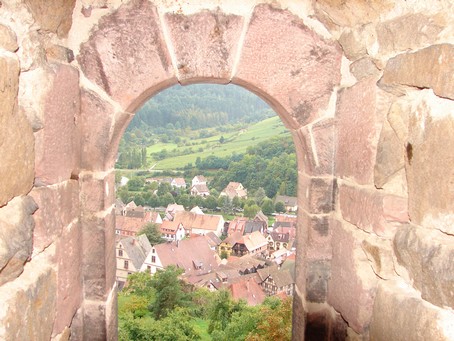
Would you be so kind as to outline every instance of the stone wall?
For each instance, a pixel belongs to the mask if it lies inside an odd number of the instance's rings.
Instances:
[[[120,138],[137,108],[151,96],[171,85],[204,82],[240,85],[264,98],[275,110],[294,137],[298,158],[298,243],[293,340],[361,340],[453,340],[454,232],[454,154],[450,147],[454,145],[454,6],[450,0],[346,1],[333,0],[272,2],[253,0],[202,1],[197,4],[176,0],[79,0],[67,1],[5,0],[0,2],[0,227],[0,296],[6,301],[0,308],[0,339],[104,340],[116,338],[116,298],[114,254],[114,161]]]

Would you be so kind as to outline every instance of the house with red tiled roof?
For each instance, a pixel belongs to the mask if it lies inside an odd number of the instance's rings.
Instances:
[[[177,188],[186,188],[186,182],[184,178],[173,178],[170,184],[174,187]]]
[[[218,251],[218,252],[220,256],[224,256],[228,258],[232,253],[232,249],[235,244],[240,240],[241,240],[243,235],[241,231],[236,231],[223,240],[219,246]]]
[[[218,237],[221,235],[224,224],[224,220],[222,215],[198,214],[190,212],[184,211],[177,211],[174,217],[174,221],[180,223],[184,226],[185,230],[190,231],[191,234],[204,235],[210,232],[215,233]]]
[[[298,207],[297,202],[297,197],[286,196],[282,195],[277,195],[275,201],[275,203],[280,202],[284,203],[285,208],[287,212],[296,212]]]
[[[186,232],[182,224],[174,221],[167,221],[167,220],[162,223],[160,227],[160,231],[162,235],[162,239],[163,238],[169,241],[178,241],[184,239],[186,235]]]
[[[147,256],[146,263],[151,265],[150,271],[153,275],[158,269],[163,269],[170,265],[174,265],[179,268],[183,269],[185,277],[202,275],[217,270],[220,260],[216,253],[212,250],[206,238],[202,236],[199,236],[194,238],[186,239],[180,241],[168,243],[164,243],[153,246]]]
[[[227,233],[228,235],[229,236],[236,232],[241,232],[239,233],[244,234],[245,227],[246,223],[248,220],[248,218],[242,217],[234,217],[236,218],[231,221],[230,220],[228,231]]]
[[[266,239],[258,230],[250,234],[245,235],[238,241],[235,244],[232,248],[233,255],[238,256],[242,256],[247,254],[256,255],[264,255],[267,249],[268,243]]]
[[[210,195],[210,192],[206,184],[196,184],[198,185],[193,185],[190,190],[191,195],[196,196],[206,197]]]
[[[174,216],[175,216],[176,212],[182,211],[186,211],[185,210],[183,205],[175,204],[169,204],[166,209],[165,212],[165,220],[173,220]]]
[[[231,293],[233,299],[237,301],[241,299],[246,301],[248,306],[253,306],[261,304],[266,299],[266,295],[261,286],[252,278],[243,278],[239,281],[229,285],[228,289]]]
[[[244,186],[240,183],[236,182],[230,182],[226,187],[220,194],[220,196],[226,196],[232,199],[235,197],[243,198],[247,198],[247,189],[243,187]]]
[[[115,226],[116,234],[122,236],[135,236],[146,224],[150,223],[161,224],[162,220],[158,212],[153,212],[135,209],[133,210],[125,211],[124,215],[116,215],[116,219]]]
[[[207,179],[202,175],[196,175],[198,176],[194,176],[194,178],[192,180],[191,185],[194,186],[202,184],[206,185],[207,183]]]
[[[284,268],[280,269],[276,266],[272,266],[257,270],[261,280],[261,285],[265,292],[269,296],[276,295],[282,293],[284,293],[289,296],[293,295],[294,283],[294,269]]]

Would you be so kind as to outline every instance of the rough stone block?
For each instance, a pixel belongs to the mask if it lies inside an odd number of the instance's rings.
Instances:
[[[81,193],[80,197],[81,207],[85,215],[92,213],[96,213],[107,209],[114,204],[115,198],[115,172],[111,172],[106,174],[102,173],[87,173],[82,175],[80,179]]]
[[[114,166],[119,143],[124,131],[134,115],[122,112],[117,112],[111,104],[102,99],[93,92],[86,90],[82,90],[81,97],[81,114],[77,123],[77,128],[81,143],[81,166],[82,170],[98,171],[111,170]]]
[[[406,87],[429,88],[433,89],[434,93],[441,97],[454,99],[454,82],[452,82],[454,75],[454,63],[451,62],[454,58],[454,45],[450,44],[441,44],[428,47],[413,53],[403,53],[389,60],[384,71],[383,75],[378,85],[387,91],[401,95]]]
[[[327,295],[327,291],[328,281],[330,277],[331,272],[331,268],[330,261],[324,260],[317,260],[315,261],[308,261],[307,269],[306,290],[306,297],[307,301],[311,302],[322,303],[326,301]]]
[[[361,246],[368,259],[371,266],[376,275],[383,279],[387,280],[393,278],[396,274],[394,270],[394,264],[393,255],[392,242],[389,240],[379,238],[372,234],[370,234],[362,241]]]
[[[16,197],[5,206],[0,209],[0,285],[1,285],[16,278],[23,271],[24,263],[30,258],[32,249],[32,237],[34,225],[34,221],[32,215],[35,211],[37,207],[35,201],[30,197]]]
[[[438,306],[446,306],[454,308],[453,274],[454,272],[454,237],[435,230],[430,230],[409,225],[399,229],[394,239],[394,250],[398,262],[406,268],[414,286],[421,292],[422,298]]]
[[[454,143],[454,102],[436,97],[429,89],[414,94],[413,103],[409,121],[409,132],[405,154],[409,201],[409,214],[412,222],[425,227],[435,228],[450,234],[454,234],[454,154],[451,147]]]
[[[0,58],[0,153],[2,160],[0,164],[0,207],[4,205],[13,197],[27,194],[33,185],[34,175],[34,142],[33,133],[29,123],[23,113],[17,111],[17,101],[19,78],[19,65],[17,60],[13,54],[5,53]]]
[[[35,228],[33,232],[33,245],[34,253],[38,253],[47,247],[52,243],[56,241],[61,234],[64,227],[68,226],[73,220],[77,219],[80,213],[79,208],[79,185],[77,181],[73,180],[69,180],[59,184],[43,187],[35,187],[30,194],[34,199],[38,207],[37,211],[34,214],[35,224]]]
[[[343,341],[347,339],[347,325],[340,315],[324,305],[321,306],[308,312],[307,319],[306,331],[304,340],[315,341],[315,340],[320,341],[324,340],[328,341]]]
[[[97,301],[85,300],[83,307],[83,340],[107,340],[106,321],[106,302],[102,301]]]
[[[339,38],[339,42],[343,49],[344,53],[348,59],[354,61],[367,55],[367,48],[368,38],[373,35],[373,27],[370,25],[364,25],[358,29],[352,30],[348,29],[343,32]]]
[[[370,327],[370,340],[391,340],[395,341],[418,340],[452,340],[454,336],[454,332],[452,327],[454,323],[454,315],[451,311],[438,308],[426,302],[419,297],[418,293],[401,282],[393,281],[386,281],[379,285],[374,305],[373,318]]]
[[[85,299],[97,299],[101,300],[105,299],[113,286],[115,275],[115,251],[114,212],[108,214],[103,218],[98,218],[94,217],[82,219],[82,247],[83,251],[82,266],[82,272],[84,284],[84,295]]]
[[[440,32],[446,27],[446,23],[441,15],[435,16],[430,16],[420,13],[415,13],[405,15],[391,20],[379,23],[376,28],[378,44],[380,53],[387,54],[417,49],[428,45],[436,41]]]
[[[53,265],[48,256],[54,252],[53,246],[46,250],[46,255],[42,254],[32,260],[25,268],[23,273],[19,278],[0,287],[0,297],[2,297],[2,304],[0,308],[0,339],[5,340],[49,340],[51,336],[53,323],[56,314],[55,310],[56,294],[56,274]]]
[[[245,38],[236,74],[232,80],[233,83],[241,85],[255,92],[267,101],[281,117],[288,128],[297,129],[311,122],[326,110],[334,87],[340,82],[340,73],[341,55],[339,47],[335,43],[327,41],[315,34],[312,30],[305,26],[302,20],[288,11],[274,8],[267,4],[262,4],[255,7]],[[290,113],[290,119],[286,113]]]
[[[8,27],[1,24],[0,25],[0,47],[1,47],[8,51],[13,52],[17,51],[18,47],[16,34]]]
[[[104,16],[99,22],[98,29],[93,32],[89,40],[82,45],[78,59],[80,65],[87,78],[102,88],[127,111],[133,112],[147,99],[157,91],[177,83],[170,56],[161,31],[160,21],[156,7],[151,2],[134,0],[122,6],[112,14]]]
[[[106,328],[107,340],[116,340],[118,336],[118,298],[116,285],[111,291],[110,295],[108,297],[106,304]]]
[[[361,247],[361,243],[364,238],[364,233],[358,230],[337,221],[333,221],[333,257],[331,263],[331,276],[328,283],[328,297],[327,301],[336,311],[340,312],[342,316],[353,330],[361,334],[367,329],[370,322],[378,278],[373,271],[365,254]]]
[[[361,80],[365,78],[372,77],[377,77],[381,74],[377,66],[371,58],[365,57],[360,59],[359,59],[354,62],[350,65],[350,72],[354,75],[357,80]]]
[[[62,333],[71,325],[72,319],[82,303],[83,291],[83,287],[81,271],[82,249],[82,240],[81,229],[79,223],[75,223],[63,229],[61,236],[57,243],[55,260],[58,266],[57,279],[56,316],[53,328],[53,335]]]
[[[302,193],[303,195],[298,196],[298,207],[312,214],[323,214],[330,213],[335,208],[335,198],[337,190],[337,184],[336,179],[328,178],[308,177],[300,173],[299,175],[298,188],[298,193]]]
[[[373,174],[376,156],[376,152],[382,120],[377,114],[376,102],[377,98],[375,79],[371,78],[367,78],[349,88],[341,90],[338,97],[337,107],[338,129],[338,145],[336,159],[336,172],[340,177],[353,179],[360,184],[373,184]]]
[[[404,157],[404,143],[400,140],[395,132],[387,121],[385,121],[381,132],[376,155],[376,161],[374,171],[374,183],[377,188],[381,188],[398,172],[403,169],[405,164]]]
[[[72,24],[72,14],[75,4],[75,0],[62,1],[58,0],[48,0],[44,1],[40,0],[25,0],[25,2],[32,13],[34,18],[38,23],[42,31],[48,31],[57,33],[59,37],[65,37],[70,29]]]
[[[226,83],[230,82],[233,65],[237,52],[237,45],[240,40],[240,36],[242,31],[243,17],[231,14],[222,13],[219,9],[216,11],[210,11],[206,10],[192,15],[185,15],[177,13],[167,13],[165,16],[167,27],[175,53],[178,71],[178,80],[183,84],[198,82],[207,82]]]
[[[304,340],[306,324],[306,318],[305,299],[298,294],[296,291],[293,298],[292,317],[292,338],[295,340]]]
[[[302,224],[307,226],[308,234],[308,244],[305,248],[306,256],[308,260],[324,260],[331,259],[332,254],[331,241],[332,235],[330,227],[330,220],[329,215],[309,215],[304,212],[302,214]]]
[[[339,191],[339,197],[341,213],[344,219],[354,225],[367,232],[373,232],[380,236],[393,236],[397,227],[409,221],[408,214],[408,208],[407,199],[396,196],[383,193],[376,190],[371,190],[345,185],[341,185]]]
[[[43,128],[35,133],[36,145],[35,177],[38,184],[53,184],[70,179],[72,174],[78,165],[79,151],[79,147],[75,140],[76,139],[75,120],[80,111],[79,73],[76,69],[70,66],[62,64],[51,64],[51,75],[52,81],[50,90],[46,94],[44,106],[45,106],[44,115],[42,120]]]

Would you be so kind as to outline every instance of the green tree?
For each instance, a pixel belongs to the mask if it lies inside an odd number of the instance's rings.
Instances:
[[[147,237],[151,245],[154,245],[159,244],[165,242],[165,239],[162,238],[162,235],[158,226],[154,223],[147,223],[138,233],[138,235],[145,234]]]
[[[134,177],[128,181],[127,186],[129,191],[140,191],[144,185],[144,179],[139,177]]]
[[[244,216],[251,219],[255,217],[255,216],[261,208],[258,205],[254,204],[252,205],[245,205],[244,208]]]
[[[285,204],[281,201],[279,201],[275,203],[275,211],[281,213],[285,212],[286,211],[285,206]]]
[[[274,206],[273,201],[269,198],[266,197],[263,201],[261,207],[262,212],[266,215],[271,215],[274,211]]]
[[[260,187],[256,190],[256,191],[254,195],[255,200],[258,205],[261,205],[263,200],[265,199],[266,195],[264,188]]]
[[[179,269],[172,265],[163,270],[159,270],[153,275],[151,283],[152,287],[156,290],[156,296],[155,301],[151,308],[157,320],[165,317],[176,307],[183,307],[187,304],[186,295],[183,291],[183,287],[179,277],[183,273],[183,269]]]

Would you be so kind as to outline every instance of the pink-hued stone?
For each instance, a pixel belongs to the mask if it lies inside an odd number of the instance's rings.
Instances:
[[[34,139],[32,129],[27,119],[23,113],[17,110],[18,103],[17,99],[19,84],[19,64],[17,59],[13,55],[9,56],[6,54],[0,58],[0,153],[1,157],[0,168],[0,207],[6,204],[13,196],[26,195],[33,185],[34,175]]]
[[[127,111],[133,112],[147,99],[158,91],[177,83],[171,59],[164,40],[156,7],[150,1],[131,1],[122,6],[115,12],[102,18],[99,23],[97,30],[93,32],[88,41],[81,46],[80,54],[77,59],[86,77],[102,88]]]
[[[118,298],[116,285],[111,291],[108,297],[106,304],[106,326],[107,340],[113,340],[117,339],[118,327]]]
[[[35,222],[35,228],[33,232],[33,245],[34,253],[38,253],[47,247],[57,239],[61,234],[63,229],[79,216],[79,186],[76,180],[70,180],[62,183],[45,187],[35,187],[30,194],[34,199],[39,208],[33,215]]]
[[[62,333],[65,328],[70,326],[73,317],[81,304],[83,295],[83,286],[81,272],[82,248],[82,242],[81,229],[79,223],[76,223],[63,229],[61,236],[57,243],[55,260],[58,266],[57,279],[57,291],[56,314],[53,330],[53,335]]]
[[[451,62],[454,58],[454,45],[450,44],[440,44],[431,46],[413,53],[407,53],[401,54],[389,60],[384,70],[383,76],[380,80],[379,85],[386,90],[400,94],[402,86],[408,86],[420,88],[431,88],[437,96],[454,99],[454,83],[452,80],[454,76],[454,63]]]
[[[328,303],[341,314],[351,328],[356,332],[360,334],[366,330],[370,322],[374,300],[378,279],[371,267],[360,245],[364,237],[361,232],[350,227],[343,226],[343,224],[337,221],[333,221],[332,225],[333,233],[333,257],[331,263],[331,277],[328,283]]]
[[[111,172],[101,179],[94,178],[92,173],[84,174],[80,179],[81,193],[80,197],[81,209],[85,215],[105,210],[115,203],[115,172]]]
[[[81,114],[77,122],[78,128],[78,132],[81,142],[81,166],[82,170],[101,171],[112,169],[114,166],[119,143],[123,133],[133,116],[130,114],[122,112],[116,112],[112,105],[102,99],[93,92],[83,89],[81,95]]]
[[[374,78],[367,78],[349,88],[342,90],[339,94],[337,106],[338,134],[338,146],[336,158],[336,173],[343,178],[350,178],[361,184],[373,184],[374,168],[377,145],[381,128],[381,124],[382,118],[377,117],[376,100],[376,87]]]
[[[52,86],[47,95],[45,101],[45,107],[43,121],[44,128],[35,133],[36,144],[35,145],[36,158],[35,165],[35,181],[39,184],[53,184],[70,179],[71,175],[78,165],[79,151],[79,147],[76,141],[75,124],[75,120],[80,111],[80,101],[79,74],[76,68],[62,64],[51,64],[52,79]]]
[[[398,226],[409,221],[408,212],[408,199],[383,193],[377,190],[369,190],[345,185],[339,187],[339,197],[341,212],[344,219],[354,225],[367,232],[373,232],[380,236],[393,236]]]
[[[308,227],[308,244],[305,249],[306,255],[307,260],[322,260],[331,259],[332,255],[331,241],[332,235],[330,227],[330,220],[328,215],[309,215],[304,212],[302,216],[303,218],[302,223]]]
[[[185,84],[197,82],[204,82],[229,83],[234,62],[237,52],[237,47],[241,34],[243,22],[243,18],[239,16],[231,14],[224,14],[219,9],[216,11],[210,11],[206,10],[198,13],[186,16],[186,15],[175,13],[169,13],[165,15],[166,22],[176,56],[176,60],[178,71],[178,78],[181,84]]]
[[[339,46],[332,42],[327,41],[315,34],[312,30],[305,26],[302,20],[288,11],[274,8],[266,3],[255,7],[245,38],[237,71],[231,82],[244,86],[267,100],[282,118],[287,127],[296,129],[309,123],[319,116],[322,111],[326,109],[334,86],[340,82],[340,69],[341,55]]]
[[[103,218],[91,217],[83,217],[81,222],[82,224],[82,247],[83,251],[82,266],[82,272],[84,284],[84,298],[92,300],[101,299],[106,299],[106,296],[112,287],[115,270],[115,243],[114,220],[115,220],[114,211]]]
[[[312,214],[323,214],[331,212],[335,206],[335,194],[337,190],[337,186],[336,179],[330,178],[309,177],[299,172],[298,185],[298,193],[303,194],[298,196],[298,208]]]
[[[108,340],[107,335],[106,326],[107,328],[106,319],[106,301],[85,300],[83,306],[83,329],[82,334],[80,340]]]

